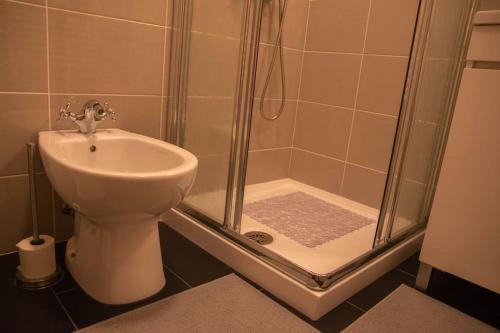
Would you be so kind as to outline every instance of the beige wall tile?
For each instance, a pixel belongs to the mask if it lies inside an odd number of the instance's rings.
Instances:
[[[173,4],[175,0],[167,0],[167,8],[166,25],[168,26],[172,26],[173,16]]]
[[[40,5],[45,5],[45,0],[23,0],[19,2],[21,2],[30,3]]]
[[[229,154],[219,154],[217,155],[210,155],[198,156],[199,164],[195,182],[193,188],[190,193],[190,195],[225,190],[227,185]]]
[[[366,43],[366,53],[377,54],[400,55],[408,55],[410,51],[411,43],[413,36],[419,1],[417,0],[372,0]]]
[[[144,0],[140,1],[128,0],[109,0],[105,1],[93,0],[74,0],[70,1],[62,0],[48,0],[48,5],[52,7],[75,11],[112,17],[163,25],[165,24],[166,6],[166,0]]]
[[[400,111],[400,107],[402,98],[407,70],[407,59],[400,57],[376,56],[364,56],[363,61],[357,103],[356,107],[363,110],[393,115],[398,115]]]
[[[344,163],[333,159],[327,158],[299,150],[293,149],[290,177],[300,182],[334,193],[339,193],[344,165]]]
[[[197,33],[191,33],[190,63],[188,85],[188,94],[191,96],[220,96],[233,97],[236,83],[236,76],[238,63],[239,49],[239,42],[235,40],[205,35]]]
[[[348,164],[346,170],[343,185],[342,195],[353,200],[375,208],[379,209],[382,201],[386,178],[386,174]]]
[[[346,156],[348,139],[353,115],[353,110],[327,106],[303,102],[299,102],[294,141],[294,146],[306,150],[334,157],[335,158],[344,160]]]
[[[231,141],[231,134],[233,121],[234,99],[208,98],[188,98],[186,113],[186,123],[184,147],[191,152],[198,156],[214,154],[225,154],[229,153]]]
[[[246,179],[246,185],[271,181],[288,177],[288,172],[291,150],[292,149],[270,149],[272,150],[254,151],[250,151],[248,157],[248,161]]]
[[[55,10],[49,10],[50,75],[51,91],[58,93],[64,92],[71,93],[108,93],[131,94],[161,94],[164,34],[164,28],[157,27]]]
[[[192,30],[200,32],[235,38],[239,38],[243,19],[244,1],[222,0],[215,1],[211,0],[197,0],[193,2],[192,25]]]
[[[320,53],[305,53],[302,75],[302,80],[300,98],[303,100],[353,108],[355,101],[356,90],[360,67],[361,55],[334,54]]]
[[[424,184],[414,182],[404,179],[401,185],[401,188],[399,194],[398,204],[396,210],[396,219],[392,231],[393,236],[399,231],[401,231],[420,222],[419,218],[422,211],[422,206],[426,191],[426,188]],[[407,224],[411,221],[410,225]]]
[[[51,113],[52,130],[71,129],[78,129],[77,125],[67,119],[63,119],[57,122],[58,116],[59,108],[64,105],[73,97],[74,104],[71,107],[74,112],[80,112],[81,107],[87,100],[96,99],[103,103],[108,102],[113,110],[117,113],[117,120],[106,119],[99,124],[97,128],[119,128],[128,131],[156,138],[160,138],[160,129],[161,97],[143,97],[121,96],[112,96],[72,95],[51,95],[51,104],[52,108]]]
[[[56,228],[55,233],[56,239],[57,241],[66,240],[73,236],[74,228],[74,219],[73,215],[67,215],[62,212],[62,207],[63,201],[58,194],[54,191],[54,206],[55,228]]]
[[[308,0],[288,0],[288,3],[285,15],[285,20],[282,35],[282,44],[286,47],[302,50],[304,45],[305,34],[309,2]],[[277,36],[279,25],[278,1],[264,1],[263,16],[260,39],[262,42],[274,45]]]
[[[47,87],[46,31],[45,22],[45,9],[37,7],[4,1],[0,1],[0,51],[0,91],[14,91],[47,92]]]
[[[295,101],[285,101],[283,112],[279,118],[273,121],[270,121],[263,118],[260,113],[260,100],[256,99],[254,102],[254,107],[252,119],[250,142],[250,150],[287,147],[291,147],[294,128],[296,105]],[[277,114],[281,105],[281,100],[265,100],[263,106],[264,114],[271,116]]]
[[[352,0],[348,1],[332,0],[310,1],[311,6],[310,8],[306,48],[307,50],[324,51],[349,52],[362,52],[368,16],[368,12],[370,0]]]
[[[455,0],[441,0],[434,3],[432,23],[429,31],[426,52],[427,57],[449,58],[456,59],[460,54],[459,50],[461,47],[462,41],[459,37],[463,28],[458,28],[464,26],[464,11],[471,5],[467,2],[458,2]],[[500,0],[496,0],[500,4]]]
[[[227,180],[228,156],[218,155],[213,155],[209,156],[204,156],[199,158],[199,165],[197,177],[193,188],[188,196],[184,200],[189,206],[219,222],[223,223],[225,212],[225,204]]]
[[[161,112],[162,113],[160,127],[160,139],[166,141],[167,141],[168,122],[169,120],[168,121],[169,98],[167,97],[163,97],[163,106]]]
[[[17,176],[15,177],[0,178],[0,228],[1,232],[0,243],[0,254],[16,250],[16,243],[32,234],[32,225],[29,195],[29,184],[27,176]],[[50,183],[44,174],[36,175],[37,196],[38,204],[37,208],[38,216],[39,230],[40,234],[46,234],[53,235],[52,220],[51,191]]]
[[[355,111],[354,121],[348,155],[348,161],[357,164],[370,168],[383,171],[387,171],[389,163],[393,145],[395,130],[398,122],[395,118],[374,114],[359,111]]]
[[[284,55],[285,73],[286,79],[285,83],[286,89],[286,99],[296,99],[298,95],[300,76],[300,70],[302,57],[301,52],[293,50],[284,49]],[[273,47],[260,44],[256,83],[256,97],[261,98],[265,81],[268,73],[273,51]],[[267,92],[265,98],[281,98],[281,90],[282,88],[279,59],[277,54],[277,57]]]
[[[163,90],[162,94],[165,96],[169,96],[170,94],[169,86],[170,80],[169,81],[170,75],[170,63],[171,59],[172,39],[173,30],[171,28],[167,28],[166,30],[165,41],[165,52],[163,80]]]
[[[418,93],[419,97],[416,102],[415,107],[416,119],[430,122],[441,123],[443,114],[442,110],[447,106],[450,90],[450,82],[455,64],[454,60],[429,58],[424,60],[423,65],[422,73],[420,77],[420,89]]]
[[[405,177],[413,181],[426,182],[430,174],[437,141],[439,133],[439,129],[437,125],[418,121],[414,121],[408,145],[407,162],[406,161]]]
[[[500,1],[498,0],[481,0],[480,3],[480,10],[500,10]]]
[[[0,122],[1,126],[0,135],[0,176],[27,173],[27,156],[25,143],[30,142],[37,142],[38,132],[49,129],[48,108],[48,99],[47,95],[0,94],[0,105],[2,105],[2,110],[0,113]],[[37,169],[41,170],[41,164],[37,153]]]

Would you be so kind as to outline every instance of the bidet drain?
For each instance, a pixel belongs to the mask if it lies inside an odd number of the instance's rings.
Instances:
[[[252,231],[245,233],[244,236],[257,243],[262,245],[266,245],[272,243],[273,241],[273,237],[269,234],[265,232],[259,231]]]

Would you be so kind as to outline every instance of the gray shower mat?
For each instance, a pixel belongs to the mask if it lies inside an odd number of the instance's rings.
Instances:
[[[375,222],[375,219],[368,218],[349,210],[307,194],[303,192],[294,192],[289,194],[277,196],[270,198],[246,204],[245,203],[243,213],[255,220],[265,225],[307,247],[312,248],[323,244],[357,230],[363,227]]]

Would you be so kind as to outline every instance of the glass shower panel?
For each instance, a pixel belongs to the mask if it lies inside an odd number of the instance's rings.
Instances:
[[[425,223],[427,219],[434,190],[434,181],[438,171],[441,142],[446,136],[447,125],[453,110],[454,90],[454,84],[459,80],[461,68],[465,65],[463,61],[463,49],[466,42],[466,35],[471,8],[476,1],[470,0],[441,0],[434,3],[420,76],[420,84],[416,93],[413,119],[410,129],[406,160],[401,176],[401,181],[397,203],[395,207],[395,218],[391,233],[391,239],[418,224]]]
[[[310,272],[324,276],[372,250],[389,166],[405,83],[420,0],[394,1],[289,1],[284,1],[264,1],[263,17],[256,84],[256,100],[253,112],[241,232],[263,242],[268,250]],[[284,20],[282,42],[276,43],[283,16]]]
[[[232,129],[235,110],[234,94],[238,76],[240,35],[245,1],[221,0],[191,0],[188,8],[184,7],[184,13],[178,8],[186,4],[179,1],[174,6],[174,18],[189,17],[191,22],[187,39],[182,46],[188,53],[184,59],[188,59],[188,71],[184,90],[187,91],[181,113],[182,131],[180,144],[198,157],[199,167],[194,187],[184,201],[185,205],[219,223],[223,224],[226,197]]]

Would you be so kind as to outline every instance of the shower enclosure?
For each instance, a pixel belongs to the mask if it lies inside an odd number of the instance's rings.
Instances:
[[[460,75],[475,0],[346,0],[342,1],[316,0],[174,0],[170,66],[167,139],[193,153],[199,158],[199,171],[194,187],[179,209],[287,275],[316,290],[324,290],[379,255],[425,228]]]

